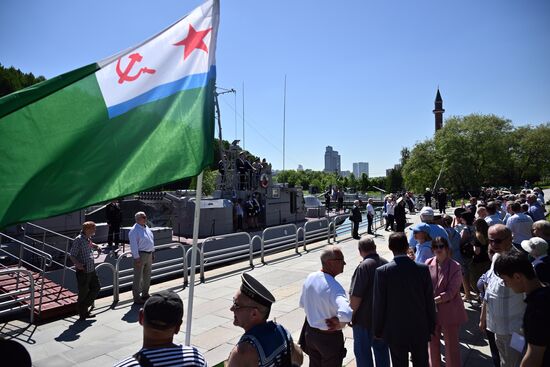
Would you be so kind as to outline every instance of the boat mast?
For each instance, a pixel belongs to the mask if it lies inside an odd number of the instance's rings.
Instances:
[[[283,118],[283,163],[282,168],[283,166],[283,171],[285,171],[285,147],[286,119],[286,75],[285,73],[284,86],[284,91]]]

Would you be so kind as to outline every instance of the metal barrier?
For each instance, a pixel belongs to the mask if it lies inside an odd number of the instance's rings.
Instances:
[[[0,270],[0,276],[10,274],[17,274],[17,281],[15,290],[0,294],[0,300],[4,298],[9,298],[9,300],[0,302],[0,309],[8,306],[15,305],[6,310],[0,310],[0,316],[2,315],[14,312],[28,307],[30,311],[30,323],[34,323],[35,289],[35,285],[32,272],[26,269],[20,268],[12,268]],[[29,286],[25,288],[19,289],[19,278],[21,274],[28,277],[29,281]],[[24,301],[30,301],[28,306],[19,304]],[[28,296],[20,297],[19,296],[28,292]]]
[[[297,226],[294,224],[288,224],[272,227],[267,228],[262,232],[261,243],[261,262],[265,264],[265,260],[264,260],[266,252],[278,252],[282,250],[287,248],[294,247],[296,253],[299,253],[298,248],[298,235]],[[270,232],[283,231],[284,235],[280,237],[265,240],[267,236]],[[287,234],[290,229],[294,233]]]
[[[350,214],[346,214],[342,215],[339,215],[331,218],[329,233],[331,233],[335,242],[337,237],[342,235],[347,232],[351,235],[352,224],[351,221],[345,219],[349,219]],[[384,225],[383,209],[383,207],[375,208],[375,214],[373,220],[373,230],[377,231],[376,230]],[[363,229],[368,226],[368,222],[365,218],[359,225],[359,230]],[[335,225],[335,223],[339,218],[343,218],[345,220],[344,222],[338,226]]]
[[[52,260],[55,264],[63,267],[61,286],[64,287],[66,274],[67,269],[74,272],[74,269],[67,266],[67,261],[69,254],[69,248],[74,239],[43,227],[29,222],[25,223],[25,233],[27,233],[27,228],[29,227],[39,229],[37,230],[43,231],[42,236],[42,241],[39,240],[29,235],[25,234],[25,238],[42,245],[42,251],[44,251],[46,246],[49,249],[59,252],[64,258],[62,263]],[[65,249],[63,250],[56,247],[50,244],[46,243],[46,233],[53,235],[62,239],[65,241]]]
[[[183,259],[177,258],[173,258],[165,261],[153,262],[151,272],[151,279],[157,279],[161,277],[178,273],[183,272],[183,287],[185,288],[188,283],[188,267],[186,253],[184,245],[180,243],[171,243],[162,245],[155,246],[155,252],[162,249],[179,247],[182,251],[182,255]],[[120,262],[125,258],[132,258],[130,249],[118,256],[115,267],[116,281],[116,287],[114,287],[114,299],[118,300],[119,298],[120,287],[128,286],[133,283],[133,271],[133,267],[124,270],[120,270]],[[168,272],[164,272],[167,270],[171,270]],[[172,270],[172,269],[176,268],[176,270]],[[132,281],[128,281],[130,278]]]
[[[350,215],[348,212],[348,214],[338,215],[334,217],[331,218],[331,224],[332,226],[331,233],[333,233],[333,239],[336,243],[336,238],[346,232],[350,233],[351,234],[352,223],[348,219]],[[343,221],[340,225],[336,226],[336,222],[340,220],[341,219],[343,219]]]
[[[41,311],[44,288],[44,275],[46,267],[50,267],[53,262],[52,256],[45,252],[35,248],[27,244],[0,232],[0,251],[13,258],[18,260],[18,267],[21,268],[23,263],[29,267],[36,269],[39,274],[39,280],[41,285],[38,309],[38,315],[40,315]],[[19,246],[19,255],[18,257],[1,247],[3,237],[7,239],[12,243]],[[40,266],[37,266],[23,259],[25,251],[39,258]]]
[[[311,221],[305,223],[303,229],[304,236],[303,239],[303,250],[307,251],[306,244],[310,241],[318,240],[324,238],[326,238],[329,244],[330,242],[330,224],[327,218]]]
[[[113,290],[113,300],[114,302],[118,302],[118,292],[115,296],[115,291],[114,291],[117,287],[118,278],[115,266],[110,263],[106,262],[98,264],[95,268],[96,274],[100,268],[105,267],[111,269],[113,277],[113,284],[109,286],[102,287],[101,286],[100,291],[109,290]]]
[[[250,267],[253,268],[253,247],[250,235],[248,232],[240,232],[226,235],[216,236],[206,238],[202,243],[200,251],[200,281],[203,282],[205,281],[204,271],[205,265],[214,265],[248,257],[249,259]],[[235,243],[240,236],[242,239],[241,244],[231,245],[225,248],[213,249],[209,248],[216,246],[216,242],[223,243],[224,240],[230,240],[235,239]]]

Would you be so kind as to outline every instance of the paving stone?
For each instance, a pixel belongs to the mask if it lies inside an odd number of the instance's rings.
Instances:
[[[229,310],[232,298],[241,283],[240,274],[247,271],[266,285],[278,300],[273,306],[271,316],[290,330],[294,340],[298,339],[304,319],[303,309],[299,308],[299,299],[303,281],[309,273],[320,270],[320,255],[325,243],[308,244],[308,251],[296,256],[291,249],[288,253],[268,255],[266,266],[256,259],[253,270],[245,262],[207,271],[205,283],[199,283],[197,277],[194,292],[191,342],[204,353],[211,367],[226,359],[244,331],[233,325],[233,313]],[[131,303],[131,290],[120,294],[120,302],[111,310],[112,297],[96,300],[96,319],[83,324],[75,323],[76,317],[69,317],[38,326],[32,326],[20,321],[0,325],[0,333],[12,334],[25,345],[31,354],[35,366],[109,366],[133,354],[142,347],[142,328],[137,321],[140,306]],[[461,332],[461,354],[464,366],[472,367],[491,366],[489,347],[477,327],[479,309],[468,305],[469,320]],[[354,269],[361,260],[357,250],[357,241],[349,239],[347,232],[338,242],[346,258],[347,266],[337,280],[348,290]],[[189,287],[183,289],[180,278],[151,286],[151,293],[164,289],[173,289],[183,298],[186,312]],[[351,327],[344,328],[345,344],[348,352],[343,364],[347,367],[355,366],[353,351],[353,337]],[[375,238],[379,254],[389,260],[393,257],[387,246],[389,232],[379,231],[381,235]],[[175,342],[184,343],[186,314],[181,329],[175,337]],[[418,220],[418,215],[410,216],[413,222]],[[308,365],[308,359],[305,355],[304,367]]]

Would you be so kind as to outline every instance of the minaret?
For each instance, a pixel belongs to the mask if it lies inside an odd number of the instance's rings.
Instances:
[[[443,114],[445,111],[443,108],[443,102],[440,93],[439,89],[438,87],[435,102],[435,108],[433,112],[435,116],[435,131],[440,130],[443,124]]]

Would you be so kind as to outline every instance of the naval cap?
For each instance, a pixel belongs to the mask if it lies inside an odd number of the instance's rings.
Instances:
[[[271,307],[271,304],[275,302],[275,298],[263,285],[250,275],[247,273],[243,273],[241,276],[242,284],[240,289],[242,293],[243,293],[254,301],[262,305],[267,307]]]

